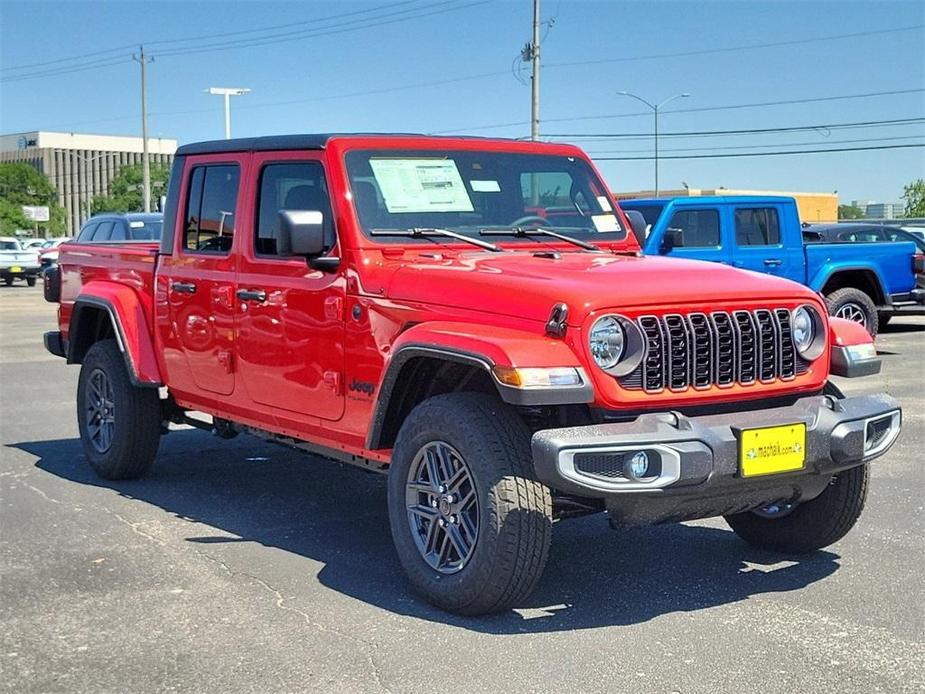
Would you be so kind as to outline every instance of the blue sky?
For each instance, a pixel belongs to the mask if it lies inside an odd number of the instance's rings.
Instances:
[[[149,67],[149,133],[187,142],[223,136],[222,99],[203,93],[208,86],[244,86],[254,91],[232,102],[234,136],[321,131],[456,132],[513,137],[529,134],[530,90],[511,74],[520,48],[530,38],[531,0],[503,2],[318,2],[295,3],[247,2],[1,3],[0,132],[43,129],[114,134],[140,134],[138,65],[130,60],[128,44],[144,42],[156,61]],[[681,91],[692,95],[667,106],[660,122],[662,132],[762,129],[925,117],[925,2],[583,2],[542,0],[542,20],[554,20],[543,43],[541,132],[581,143],[595,156],[650,156],[652,139],[597,141],[572,136],[593,133],[651,134],[652,115],[641,115],[640,104],[616,93],[625,89],[657,102]],[[904,183],[925,175],[925,148],[777,157],[661,160],[661,188],[681,186],[838,191],[842,200],[898,201]],[[902,125],[660,140],[663,154],[699,154],[925,143],[925,123]],[[632,190],[652,187],[652,161],[598,161],[613,190]],[[671,113],[672,109],[693,109],[917,89],[905,94],[757,107]],[[10,78],[79,65],[98,60],[102,67],[20,80]],[[18,70],[10,68],[97,52],[97,56]],[[286,41],[260,46],[241,45],[267,34]],[[905,29],[833,41],[826,36]],[[226,50],[168,55],[206,47]],[[791,41],[792,45],[738,49]]]

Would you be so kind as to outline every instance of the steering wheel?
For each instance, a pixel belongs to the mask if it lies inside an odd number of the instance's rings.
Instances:
[[[508,225],[511,227],[521,227],[532,222],[539,222],[539,225],[544,226],[550,226],[549,220],[539,215],[526,215],[515,220]]]

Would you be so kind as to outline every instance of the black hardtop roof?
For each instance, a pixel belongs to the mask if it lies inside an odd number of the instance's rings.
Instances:
[[[187,144],[180,147],[175,151],[177,156],[231,152],[274,151],[289,150],[323,150],[328,142],[335,137],[368,137],[397,138],[418,137],[437,140],[443,139],[452,140],[464,139],[481,140],[508,140],[514,142],[520,141],[506,138],[488,138],[462,135],[458,136],[439,136],[420,133],[323,133],[319,134],[293,134],[206,141]]]

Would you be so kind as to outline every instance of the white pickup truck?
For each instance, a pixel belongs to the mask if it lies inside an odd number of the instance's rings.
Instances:
[[[0,237],[0,278],[7,286],[11,286],[16,278],[24,278],[30,287],[35,285],[40,271],[40,267],[37,251],[33,249],[25,250],[19,240],[13,237]]]

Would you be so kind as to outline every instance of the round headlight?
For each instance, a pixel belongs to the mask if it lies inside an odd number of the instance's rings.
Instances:
[[[592,326],[589,336],[589,346],[591,354],[597,366],[604,370],[610,369],[617,365],[623,355],[626,344],[626,337],[624,329],[616,316],[606,315],[597,320]]]
[[[792,334],[795,348],[801,356],[805,356],[808,351],[813,344],[815,337],[815,320],[806,307],[802,306],[793,311],[792,322]]]

